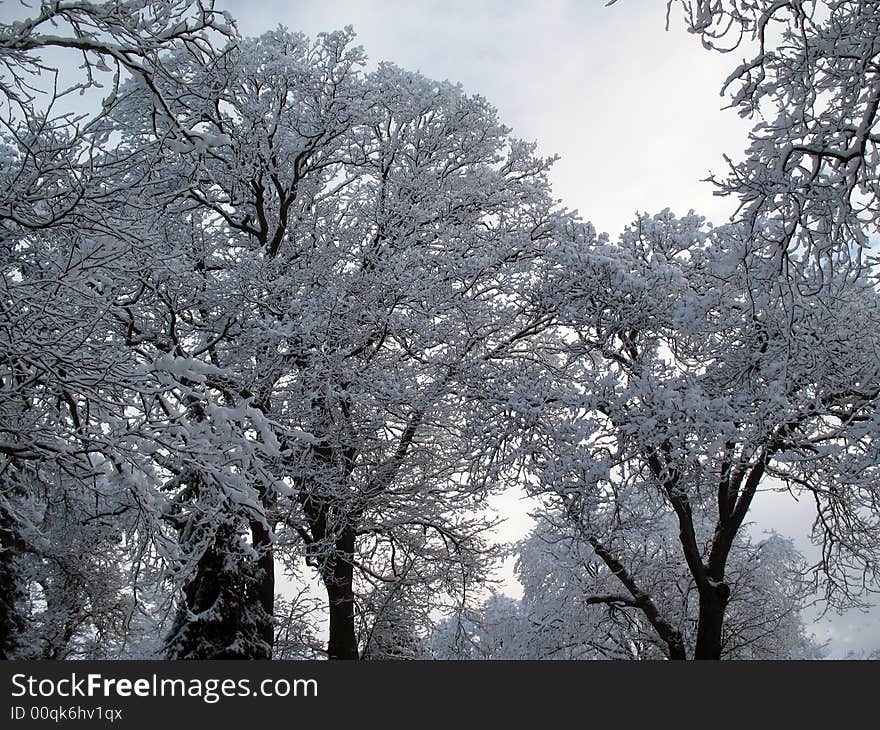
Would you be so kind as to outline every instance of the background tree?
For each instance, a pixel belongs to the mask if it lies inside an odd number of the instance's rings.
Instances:
[[[517,574],[524,590],[520,601],[496,594],[463,620],[447,619],[432,634],[429,655],[443,659],[594,660],[652,660],[669,658],[672,650],[638,604],[571,522],[563,518],[550,523],[545,515],[531,535],[518,546]],[[728,659],[820,659],[824,649],[808,636],[800,614],[810,590],[803,574],[804,561],[788,541],[773,535],[757,543],[739,541],[727,568],[732,596],[725,621],[721,657]],[[632,542],[624,547],[634,579],[656,603],[660,614],[683,645],[691,645],[698,620],[698,594],[685,565],[680,560],[674,533],[665,545],[634,532],[626,537],[644,542],[638,555]]]
[[[752,502],[771,477],[818,505],[813,537],[823,545],[823,557],[817,567],[829,600],[846,603],[877,578],[877,491],[871,457],[876,447],[878,363],[875,337],[878,299],[870,281],[809,264],[777,273],[775,256],[740,228],[707,229],[696,215],[679,220],[666,213],[652,218],[644,216],[625,232],[616,250],[602,244],[562,248],[563,270],[580,272],[571,284],[551,283],[552,292],[562,292],[570,313],[572,359],[565,367],[546,437],[533,445],[538,471],[535,493],[548,497],[552,514],[571,523],[669,647],[670,657],[685,658],[683,634],[638,577],[637,560],[672,525],[700,600],[692,652],[697,659],[722,656],[725,615],[733,598],[730,569]]]
[[[552,525],[542,524],[522,547],[517,571],[524,588],[523,610],[528,614],[534,658],[597,658],[646,659],[669,658],[673,651],[626,588],[568,519],[559,519]],[[732,591],[722,631],[721,659],[786,659],[819,657],[822,649],[808,637],[800,614],[810,594],[809,582],[804,578],[805,562],[788,541],[774,535],[755,543],[740,537],[732,550],[725,575]],[[686,646],[693,646],[699,619],[699,594],[681,557],[677,534],[646,535],[622,531],[615,536],[632,578],[656,604],[659,613]]]

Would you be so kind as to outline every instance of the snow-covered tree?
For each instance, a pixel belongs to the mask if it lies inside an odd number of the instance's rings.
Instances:
[[[528,618],[527,633],[532,658],[581,658],[652,659],[669,657],[673,651],[620,580],[587,540],[564,518],[551,525],[545,519],[521,547],[517,571],[524,588],[522,607]],[[732,588],[722,632],[720,657],[727,659],[777,659],[818,658],[822,648],[808,637],[800,614],[811,591],[804,574],[807,565],[788,541],[773,535],[756,543],[740,536],[732,549],[724,578]],[[657,606],[658,616],[680,635],[685,646],[692,646],[699,619],[699,594],[685,563],[681,560],[677,534],[672,529],[668,535],[651,535],[638,544],[640,536],[633,531],[626,546],[627,572]]]
[[[17,645],[25,655],[63,656],[84,651],[79,629],[87,618],[99,636],[108,629],[109,611],[117,597],[113,561],[123,529],[117,519],[135,503],[104,480],[106,465],[119,463],[112,424],[126,408],[136,363],[118,344],[109,310],[109,291],[117,270],[109,265],[131,241],[123,221],[111,219],[120,199],[137,194],[137,185],[115,185],[128,160],[119,155],[105,124],[122,102],[118,87],[127,73],[151,90],[150,106],[164,103],[154,88],[163,55],[174,48],[197,47],[209,53],[211,32],[226,36],[230,31],[209,4],[190,2],[146,3],[45,2],[34,15],[0,24],[0,206],[0,255],[2,344],[0,348],[0,497],[4,535],[1,561],[10,579],[5,606],[21,606],[21,597],[38,593],[37,606],[26,613],[37,623],[29,628],[17,608],[4,623],[2,646]],[[85,71],[67,87],[55,58],[44,60],[45,55],[56,51],[78,59]],[[75,112],[74,92],[97,93],[104,99],[92,112]],[[20,641],[6,632],[31,636]]]
[[[673,651],[638,603],[572,522],[564,518],[550,522],[546,514],[530,536],[518,545],[517,575],[524,589],[520,601],[496,594],[465,618],[447,618],[432,634],[429,653],[436,658],[456,659],[587,660],[605,659],[624,660],[665,659]],[[723,631],[721,657],[727,659],[808,659],[822,657],[823,647],[808,635],[800,614],[811,588],[804,576],[805,562],[788,541],[773,535],[755,544],[740,538],[731,554],[726,577],[732,588]],[[676,534],[644,539],[642,546],[634,543],[642,537],[633,532],[626,552],[630,576],[657,605],[657,620],[668,622],[670,634],[676,631],[685,645],[691,645],[698,621],[698,592],[680,554]]]
[[[859,259],[871,236],[878,233],[880,202],[880,141],[878,107],[880,103],[880,77],[876,71],[880,57],[880,4],[860,0],[669,0],[669,9],[682,8],[688,31],[699,36],[706,48],[739,56],[742,60],[723,83],[723,92],[729,96],[731,107],[756,122],[745,159],[731,164],[728,176],[716,180],[722,193],[738,196],[742,205],[739,215],[755,236],[775,245],[778,257],[798,250],[813,255]]]
[[[775,256],[742,227],[707,228],[697,215],[679,219],[667,213],[641,217],[624,233],[617,248],[604,244],[559,247],[563,278],[548,285],[568,302],[571,356],[556,375],[560,384],[545,415],[546,435],[531,445],[537,467],[531,490],[547,500],[547,519],[564,521],[619,580],[626,602],[638,607],[674,657],[720,658],[724,648],[725,619],[735,600],[734,557],[752,502],[764,488],[786,488],[817,503],[813,536],[824,548],[817,570],[830,600],[846,603],[878,576],[877,409],[880,375],[877,334],[880,301],[871,280],[812,261],[778,271]],[[640,564],[673,531],[700,602],[693,646],[643,578]]]
[[[117,424],[125,449],[122,480],[149,480],[168,506],[161,513],[178,537],[160,527],[188,602],[201,593],[190,586],[213,550],[251,552],[260,612],[272,615],[274,550],[305,556],[327,588],[331,657],[355,658],[359,654],[358,620],[371,627],[376,595],[430,585],[436,600],[470,601],[487,566],[485,494],[500,483],[511,430],[502,407],[485,393],[525,387],[516,367],[547,345],[554,314],[527,296],[539,278],[541,256],[565,216],[550,196],[546,177],[551,161],[535,157],[531,146],[512,139],[485,100],[386,64],[366,75],[350,31],[321,35],[316,41],[281,30],[241,42],[220,60],[203,66],[195,54],[180,55],[176,73],[158,85],[176,121],[168,124],[151,106],[152,91],[134,87],[111,119],[122,138],[118,150],[145,150],[144,137],[158,138],[153,153],[140,152],[125,173],[151,195],[148,207],[135,197],[118,214],[135,222],[150,247],[133,246],[113,264],[120,269],[110,305],[119,338],[141,367],[140,393]],[[219,525],[230,525],[223,548],[212,547]],[[207,607],[188,606],[178,618],[201,615]]]
[[[440,660],[508,660],[553,658],[542,654],[534,648],[534,634],[522,602],[500,594],[493,594],[476,610],[465,616],[460,615],[447,618],[437,624],[426,647],[426,655]]]

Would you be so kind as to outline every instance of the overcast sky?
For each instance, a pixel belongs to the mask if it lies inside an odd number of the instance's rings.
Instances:
[[[736,159],[745,147],[749,123],[724,106],[718,90],[739,57],[708,54],[674,14],[667,32],[664,0],[623,0],[608,8],[603,0],[296,0],[220,0],[217,6],[231,11],[244,35],[256,35],[280,25],[312,35],[352,25],[372,64],[387,60],[435,79],[461,83],[467,92],[483,95],[498,109],[500,118],[520,138],[537,142],[540,154],[561,156],[552,175],[556,196],[614,238],[638,211],[656,213],[667,206],[680,215],[691,209],[720,224],[733,212],[733,201],[715,196],[706,176],[725,171],[724,153]],[[880,648],[880,610],[868,614],[852,611],[843,616],[808,617],[813,632],[831,641],[831,657],[843,657],[848,650]],[[788,495],[760,494],[753,511],[756,533],[771,527],[792,538],[809,557],[816,556],[805,537],[812,519],[811,504],[794,502]],[[527,528],[526,507],[504,499],[499,503],[512,517],[504,534],[512,537]],[[516,594],[507,565],[508,592]]]

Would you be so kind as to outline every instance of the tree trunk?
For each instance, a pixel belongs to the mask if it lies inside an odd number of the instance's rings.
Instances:
[[[258,583],[255,589],[256,596],[266,616],[270,619],[274,617],[275,584],[274,563],[274,555],[270,543],[270,533],[264,524],[255,521],[251,523],[253,546],[260,557],[257,562],[257,575]],[[270,620],[265,623],[260,632],[263,639],[269,648],[270,658],[274,643],[274,623]]]
[[[683,640],[680,634],[676,632],[675,636],[671,638],[665,638],[669,652],[669,660],[683,661],[687,659]]]
[[[17,525],[11,514],[0,503],[0,587],[0,660],[14,659],[21,648],[21,638],[25,632],[26,622],[25,615],[22,609],[26,599],[23,575],[19,561],[23,546],[16,530]]]
[[[726,583],[719,583],[700,591],[699,615],[694,659],[698,660],[717,660],[721,659],[722,641],[722,631],[726,607],[729,600],[730,590]]]
[[[353,568],[352,557],[354,552],[355,534],[351,528],[346,527],[336,542],[336,555],[324,575],[324,581],[328,596],[329,614],[329,628],[328,657],[332,660],[355,660],[359,658],[354,616]]]

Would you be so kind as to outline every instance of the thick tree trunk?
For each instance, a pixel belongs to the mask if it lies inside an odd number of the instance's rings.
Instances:
[[[257,567],[258,584],[255,589],[256,597],[267,617],[271,619],[274,615],[275,585],[274,562],[274,555],[270,543],[270,534],[267,528],[260,522],[251,522],[253,545],[259,556]],[[261,636],[269,648],[270,658],[274,643],[274,626],[272,621],[267,621],[261,630]]]
[[[680,634],[676,633],[675,637],[669,638],[664,637],[669,651],[669,659],[672,660],[683,661],[687,659],[684,643]]]
[[[695,650],[694,655],[695,660],[717,660],[721,659],[722,643],[722,630],[726,608],[729,600],[730,590],[726,584],[720,583],[700,591],[699,615]]]
[[[22,544],[16,532],[16,524],[11,514],[0,505],[0,660],[6,660],[15,658],[20,648],[20,640],[25,631],[26,622],[22,607],[25,601],[24,581],[19,563],[19,557],[22,551]]]
[[[351,528],[346,528],[336,542],[336,554],[331,565],[327,569],[323,577],[328,596],[329,614],[329,628],[328,657],[332,660],[355,660],[359,658],[354,616],[353,568],[352,557],[354,552],[355,534]]]

